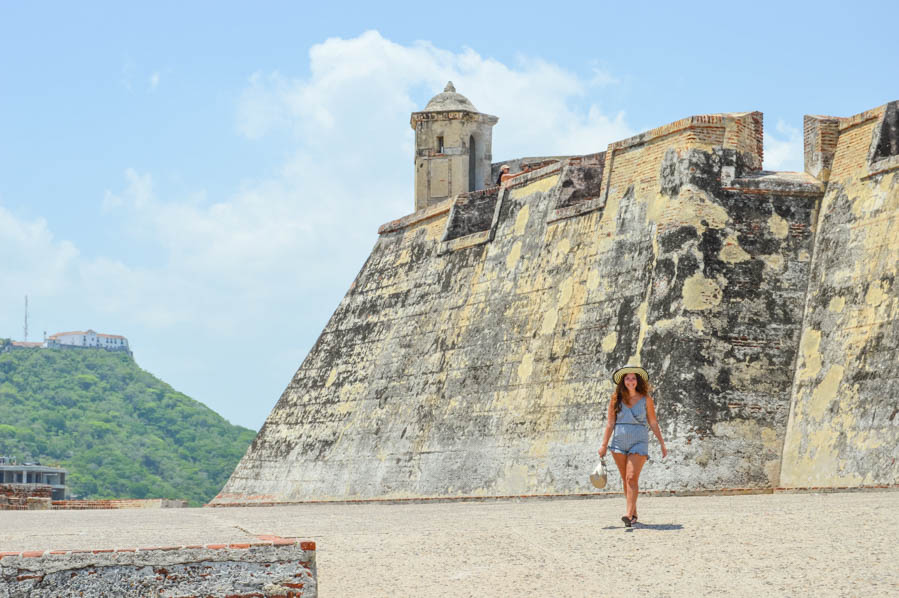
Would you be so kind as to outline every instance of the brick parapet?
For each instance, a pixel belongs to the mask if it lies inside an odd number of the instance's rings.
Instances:
[[[821,197],[825,192],[826,184],[809,174],[801,173],[771,172],[763,172],[744,177],[735,178],[729,184],[722,187],[724,191],[738,192],[746,194],[759,194],[809,197]]]
[[[530,171],[517,175],[503,183],[503,188],[512,189],[526,186],[532,183],[557,173],[561,171],[563,162],[552,162],[552,163]]]
[[[421,210],[419,210],[400,218],[381,225],[378,230],[378,234],[382,235],[406,229],[415,224],[445,215],[449,212],[455,199],[450,198]]]
[[[597,198],[601,198],[600,203],[562,210],[552,216],[553,221],[581,215],[594,211],[606,202],[614,169],[613,156],[649,143],[657,142],[669,136],[687,132],[684,140],[687,145],[717,146],[742,152],[746,158],[746,166],[753,170],[760,170],[763,158],[763,114],[757,111],[750,112],[697,115],[682,119],[609,144],[607,151],[577,156],[571,156],[544,160],[542,166],[531,171],[518,174],[501,184],[504,189],[519,188],[559,172],[568,164],[590,164],[603,160],[606,164],[603,174],[603,182]],[[461,194],[382,225],[377,234],[382,235],[407,229],[424,221],[446,215],[459,199],[490,191],[486,189]]]
[[[723,114],[725,126],[724,139],[722,145],[723,149],[731,149],[741,153],[745,162],[745,166],[750,170],[756,171],[761,170],[763,162],[763,116],[761,112],[755,111],[754,112],[735,114]]]
[[[829,180],[831,168],[839,137],[840,124],[843,119],[829,116],[804,115],[804,168],[805,172],[825,182]]]
[[[486,189],[458,194],[446,200],[384,224],[379,227],[378,234],[383,235],[404,230],[423,222],[448,215],[456,204],[468,202],[495,194],[501,194],[503,189],[511,189],[525,186],[536,181],[558,173],[562,167],[562,162],[553,162],[540,168],[519,175],[506,181],[499,187],[491,187]],[[464,242],[461,246],[468,246]]]
[[[608,147],[609,150],[621,150],[644,144],[691,128],[721,128],[725,125],[724,114],[711,114],[709,115],[698,115],[684,118],[625,139],[610,143]]]
[[[43,510],[50,508],[51,498],[53,487],[45,485],[23,484],[0,484],[0,510],[34,510],[38,509]]]
[[[886,107],[886,103],[884,105],[864,111],[849,117],[840,118],[839,131],[841,134],[848,130],[866,123],[872,120],[875,120],[881,117]]]

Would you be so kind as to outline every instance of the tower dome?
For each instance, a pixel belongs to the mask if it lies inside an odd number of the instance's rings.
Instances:
[[[463,111],[478,112],[474,105],[463,95],[457,92],[452,82],[453,81],[449,81],[442,92],[434,96],[425,107],[424,112],[459,111]]]

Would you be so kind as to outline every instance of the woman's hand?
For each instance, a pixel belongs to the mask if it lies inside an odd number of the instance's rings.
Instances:
[[[667,456],[668,452],[666,446],[663,444],[662,443],[661,450],[662,454],[662,458],[664,458]]]
[[[598,452],[600,457],[604,458],[607,452],[607,447],[606,445],[602,445],[599,450]]]

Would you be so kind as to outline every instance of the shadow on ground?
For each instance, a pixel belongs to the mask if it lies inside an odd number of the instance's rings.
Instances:
[[[638,522],[632,528],[627,528],[623,525],[611,526],[607,526],[601,529],[607,530],[624,529],[631,531],[645,529],[645,530],[664,531],[671,531],[682,530],[683,526],[680,524],[647,524]]]

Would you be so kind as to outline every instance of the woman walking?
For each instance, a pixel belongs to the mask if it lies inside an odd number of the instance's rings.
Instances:
[[[647,424],[651,428],[660,444],[663,458],[667,456],[667,451],[657,420],[647,373],[642,367],[627,366],[619,369],[612,375],[616,386],[609,403],[607,422],[599,455],[603,458],[610,447],[622,479],[626,500],[626,512],[622,519],[626,527],[631,527],[637,520],[637,508],[638,484],[640,473],[648,457],[648,435]]]

